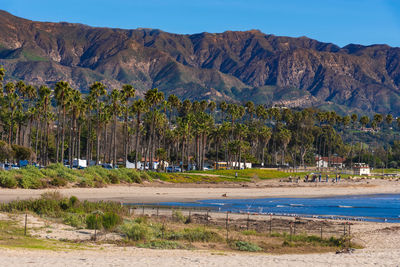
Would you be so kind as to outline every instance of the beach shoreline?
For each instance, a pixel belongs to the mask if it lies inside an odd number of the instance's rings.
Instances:
[[[66,196],[75,196],[82,200],[97,201],[103,200],[108,201],[115,201],[123,203],[149,203],[172,202],[190,202],[207,199],[249,199],[272,198],[299,198],[328,197],[358,195],[395,194],[400,194],[400,182],[387,180],[377,180],[367,179],[361,182],[343,181],[339,184],[311,183],[301,183],[297,184],[271,180],[248,183],[195,184],[177,184],[157,182],[129,185],[113,185],[101,188],[80,188],[76,187],[66,188],[30,189],[0,189],[0,202],[9,202],[15,200],[19,200],[39,197],[43,193],[56,191]]]

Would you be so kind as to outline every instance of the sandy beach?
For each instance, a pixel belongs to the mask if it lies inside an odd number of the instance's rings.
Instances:
[[[376,180],[369,179],[356,182],[354,181],[343,181],[338,184],[326,183],[301,183],[297,184],[293,183],[282,182],[275,180],[262,181],[253,183],[233,183],[211,184],[177,184],[157,182],[149,183],[145,183],[141,185],[114,185],[102,188],[78,188],[42,189],[37,190],[31,189],[0,189],[0,202],[8,202],[13,200],[33,198],[38,197],[45,192],[49,192],[57,191],[66,196],[70,196],[74,195],[80,199],[96,201],[101,200],[109,200],[127,203],[153,203],[177,201],[182,202],[187,202],[202,199],[239,198],[258,198],[281,197],[322,197],[327,196],[378,194],[393,194],[400,193],[400,182],[388,180]]]
[[[395,224],[366,222],[355,222],[353,229],[354,240],[365,247],[350,254],[341,254],[329,253],[277,255],[254,253],[227,252],[195,250],[155,250],[130,247],[117,247],[113,245],[104,245],[82,250],[54,251],[0,248],[0,266],[170,266],[244,266],[352,266],[356,265],[369,266],[399,266],[400,252],[400,227]],[[199,199],[214,198],[231,198],[295,197],[313,197],[358,194],[373,194],[400,193],[400,183],[396,181],[381,180],[345,181],[339,184],[293,184],[274,180],[243,184],[197,184],[193,185],[157,183],[129,186],[125,185],[111,186],[104,188],[73,188],[57,189],[62,194],[68,196],[74,195],[81,199],[94,200],[112,200],[127,203],[154,203],[166,201],[191,201]],[[10,189],[0,189],[0,201],[7,202],[12,200],[38,197],[43,193],[55,189],[38,190]],[[62,233],[69,233],[64,228]]]
[[[399,266],[400,250],[398,246],[400,239],[400,230],[398,226],[391,224],[361,222],[354,225],[354,235],[357,242],[364,245],[365,249],[360,249],[351,254],[341,254],[329,253],[276,255],[256,253],[208,251],[198,250],[194,251],[186,250],[155,250],[130,247],[116,247],[112,245],[104,245],[83,250],[61,251],[30,250],[22,249],[0,249],[0,266],[227,266],[282,266],[353,266],[357,265],[364,266]]]

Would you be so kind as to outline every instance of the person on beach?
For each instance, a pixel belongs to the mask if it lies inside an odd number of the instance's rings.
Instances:
[[[320,173],[319,175],[319,180],[317,181],[321,182],[322,175]]]
[[[337,184],[338,180],[338,175],[336,174],[335,181]]]
[[[339,173],[338,178],[339,183],[341,179],[341,175]]]
[[[329,176],[330,175],[326,174],[326,183],[330,182],[329,181]]]

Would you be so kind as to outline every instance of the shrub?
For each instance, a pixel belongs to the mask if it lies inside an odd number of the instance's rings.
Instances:
[[[4,160],[12,158],[14,156],[14,152],[12,148],[5,142],[1,140],[0,141],[0,162],[3,162]]]
[[[85,218],[87,217],[83,214],[81,214],[69,213],[64,216],[63,222],[68,225],[79,228],[83,227],[85,223]]]
[[[172,213],[172,219],[178,222],[182,222],[182,223],[186,222],[186,218],[182,213],[182,212],[178,210],[174,210]]]
[[[178,242],[165,240],[155,240],[147,243],[141,244],[136,245],[141,248],[161,249],[185,249],[186,247]]]
[[[112,184],[118,184],[120,183],[120,179],[119,178],[116,174],[112,173],[108,176]]]
[[[27,175],[19,176],[21,175],[16,175],[15,177],[18,183],[19,187],[21,187],[27,189],[37,189],[42,188],[42,184],[41,180],[36,178],[32,176]]]
[[[31,148],[25,147],[18,145],[15,144],[11,146],[15,154],[15,158],[18,160],[30,160],[35,158],[34,153]]]
[[[132,222],[134,223],[126,223],[122,225],[121,230],[122,232],[128,239],[136,241],[145,240],[147,240],[151,239],[152,233],[151,228],[147,225],[143,223],[138,223]]]
[[[141,180],[143,180],[152,181],[152,180],[151,176],[147,174],[147,173],[143,171],[144,172],[140,172],[140,176]]]
[[[97,229],[97,230],[101,229],[102,223],[102,215],[98,213],[94,213],[89,215],[86,217],[86,224],[88,229]]]
[[[108,212],[104,214],[102,218],[102,224],[103,228],[107,231],[111,231],[112,230],[118,225],[122,223],[122,218],[117,214],[113,212]]]
[[[67,181],[65,179],[58,177],[54,177],[56,178],[53,178],[50,182],[51,185],[59,187],[62,187],[67,185]]]
[[[242,251],[255,252],[263,250],[257,245],[253,243],[244,241],[236,241],[232,243],[232,248],[235,249]]]
[[[79,199],[75,196],[71,196],[69,199],[70,206],[73,207],[77,205],[78,203],[79,205]]]
[[[222,240],[222,238],[218,233],[200,228],[189,228],[179,232],[174,232],[169,235],[168,239],[177,240],[186,240],[192,242],[205,242],[218,241]]]
[[[17,186],[17,182],[15,178],[7,175],[1,175],[0,178],[0,185],[1,187],[10,188],[16,188]],[[3,170],[2,172],[4,172]]]

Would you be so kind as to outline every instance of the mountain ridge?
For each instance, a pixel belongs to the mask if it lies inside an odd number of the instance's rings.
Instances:
[[[21,80],[35,84],[46,84],[51,86],[59,80],[66,80],[74,87],[86,92],[92,82],[98,80],[106,84],[110,88],[119,88],[125,83],[133,84],[141,94],[148,89],[156,87],[168,94],[173,93],[185,98],[236,101],[240,102],[250,100],[260,104],[281,104],[291,106],[327,106],[338,111],[361,111],[400,114],[400,48],[380,44],[367,46],[352,44],[340,47],[332,43],[326,43],[305,37],[283,37],[270,34],[265,34],[258,30],[242,31],[227,31],[220,33],[174,34],[155,29],[120,29],[90,26],[77,23],[36,22],[16,17],[4,11],[0,11],[0,64],[7,70],[6,81]]]

